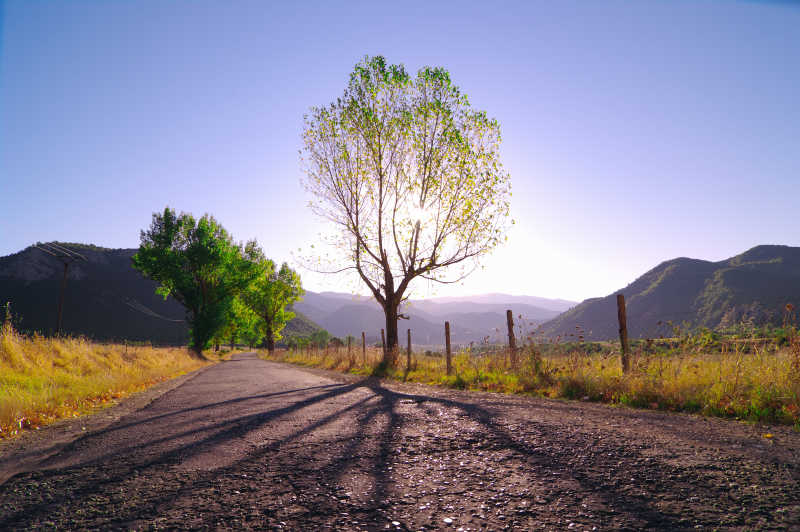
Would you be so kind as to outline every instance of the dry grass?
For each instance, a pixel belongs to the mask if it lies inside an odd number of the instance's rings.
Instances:
[[[115,399],[201,367],[210,363],[193,357],[186,349],[97,344],[82,338],[47,338],[39,336],[29,337],[18,334],[7,321],[0,331],[0,438],[13,437],[25,429],[34,429],[52,422],[60,418],[76,416],[109,404]]]
[[[387,369],[380,366],[381,354],[379,349],[369,349],[365,361],[358,348],[348,357],[346,349],[310,350],[292,352],[278,351],[273,358],[281,361],[366,375],[377,374],[399,380],[441,385],[457,388],[587,400],[674,411],[694,412],[726,417],[793,424],[800,430],[800,340],[783,347],[757,346],[712,353],[684,345],[668,351],[647,353],[644,349],[633,352],[632,371],[623,376],[618,352],[611,350],[591,353],[579,346],[551,349],[543,356],[540,346],[528,346],[520,350],[517,368],[511,368],[507,349],[475,355],[462,350],[453,356],[453,373],[447,376],[444,356],[413,353],[410,369],[406,367],[406,354],[402,352],[396,367]]]

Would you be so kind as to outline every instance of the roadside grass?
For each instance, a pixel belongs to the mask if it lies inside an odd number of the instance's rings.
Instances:
[[[83,338],[27,336],[17,333],[7,321],[0,330],[0,439],[13,437],[28,429],[35,429],[65,417],[75,417],[112,404],[114,400],[209,364],[220,358],[210,353],[211,360],[201,360],[193,356],[184,348],[163,348],[138,345],[98,344]]]
[[[452,375],[447,375],[445,357],[438,353],[412,353],[411,366],[407,367],[406,353],[402,350],[394,367],[381,364],[381,349],[369,348],[365,359],[358,347],[348,356],[346,348],[310,349],[276,352],[272,359],[291,363],[365,375],[375,375],[396,380],[446,386],[459,389],[526,394],[545,397],[585,400],[662,410],[696,413],[754,421],[790,424],[800,431],[800,341],[795,334],[788,344],[733,344],[731,348],[717,352],[708,350],[708,345],[690,336],[686,336],[667,349],[652,349],[643,341],[632,352],[632,371],[623,375],[618,351],[610,342],[604,345],[576,343],[563,345],[529,344],[518,350],[518,364],[512,369],[508,349],[484,349],[478,353],[463,349],[452,355]]]

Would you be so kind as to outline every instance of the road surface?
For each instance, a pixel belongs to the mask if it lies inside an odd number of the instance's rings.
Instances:
[[[611,407],[594,404],[465,392],[355,378],[259,360],[254,354],[243,354],[202,371],[145,407],[77,440],[30,471],[16,475],[0,486],[0,529],[262,529],[315,530],[478,529],[565,530],[800,529],[800,435],[786,427],[766,428],[729,421]]]

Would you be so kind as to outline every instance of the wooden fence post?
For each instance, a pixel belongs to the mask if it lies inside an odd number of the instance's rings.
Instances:
[[[517,364],[516,349],[516,340],[514,330],[514,326],[513,315],[512,310],[508,309],[506,314],[507,318],[508,335],[510,355],[510,360],[512,368],[516,368]]]
[[[630,368],[629,351],[628,336],[626,316],[626,308],[624,296],[623,294],[618,294],[617,299],[619,331],[621,346],[621,360],[623,373],[628,373]]]
[[[367,362],[366,355],[366,347],[365,336],[365,332],[362,331],[362,353],[363,363],[366,367]]]
[[[407,371],[411,372],[411,353],[412,349],[411,338],[411,332],[410,327],[407,331]]]
[[[348,334],[347,337],[347,353],[349,364],[353,365],[354,363],[354,359],[352,356],[352,350],[351,346],[352,340],[352,336]]]
[[[446,371],[448,376],[451,375],[452,370],[451,353],[451,349],[450,326],[449,321],[445,321],[445,330],[446,352]]]

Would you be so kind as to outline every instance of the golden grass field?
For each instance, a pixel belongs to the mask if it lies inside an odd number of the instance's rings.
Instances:
[[[398,380],[448,386],[454,388],[595,401],[664,410],[690,412],[758,421],[792,424],[800,430],[800,343],[796,341],[785,347],[763,346],[736,347],[720,352],[704,352],[687,344],[666,352],[646,352],[643,348],[632,352],[632,371],[623,375],[618,351],[593,352],[578,345],[547,349],[531,344],[520,349],[517,367],[511,368],[508,348],[476,354],[463,350],[453,354],[451,375],[447,375],[445,357],[435,354],[413,353],[410,369],[407,364],[405,351],[401,351],[395,366],[387,369],[380,365],[381,349],[369,348],[365,360],[358,345],[348,357],[347,348],[310,349],[276,352],[272,359],[292,363],[366,375],[375,374]]]
[[[185,348],[167,348],[110,344],[98,344],[82,338],[47,338],[40,336],[29,337],[18,334],[7,321],[0,331],[0,439],[12,437],[27,429],[35,429],[61,418],[77,416],[110,404],[118,398],[212,363],[195,357]]]

